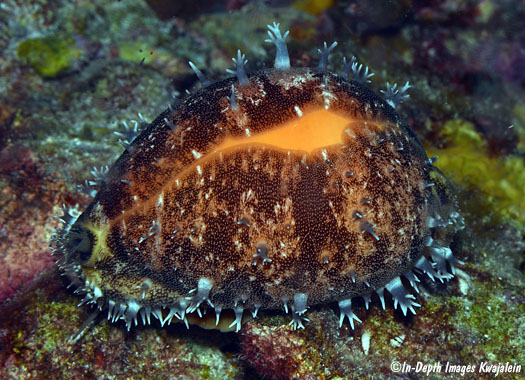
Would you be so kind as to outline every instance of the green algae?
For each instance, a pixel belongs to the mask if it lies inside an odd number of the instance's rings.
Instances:
[[[16,323],[9,327],[11,336],[10,349],[14,356],[13,364],[6,368],[0,368],[0,376],[16,374],[18,379],[79,378],[114,378],[163,379],[170,378],[229,379],[237,378],[241,369],[234,359],[230,358],[211,342],[189,336],[179,337],[173,333],[177,329],[135,328],[133,333],[127,333],[121,324],[112,324],[103,318],[97,318],[98,322],[94,327],[86,330],[78,342],[71,342],[70,338],[76,335],[87,317],[86,310],[75,305],[77,300],[66,294],[60,289],[60,281],[54,277],[49,277],[48,281],[55,281],[54,286],[58,292],[41,289],[36,289],[28,296],[26,306],[15,311],[14,319]]]
[[[30,356],[36,360],[41,361],[51,360],[55,364],[60,366],[66,377],[68,369],[74,366],[87,367],[91,365],[92,355],[94,353],[97,341],[109,340],[108,330],[104,324],[100,324],[89,333],[93,334],[93,338],[82,342],[83,355],[66,355],[62,357],[55,354],[73,346],[69,341],[77,332],[79,327],[83,322],[84,314],[79,312],[78,306],[69,299],[49,301],[48,297],[42,290],[35,290],[36,301],[27,308],[27,315],[35,324],[35,331],[29,336],[24,337],[26,347]]]
[[[478,18],[482,23],[484,23],[488,22],[494,13],[496,7],[494,3],[488,0],[487,1],[483,1],[479,3],[478,9],[479,13]]]
[[[17,49],[17,54],[19,58],[27,64],[31,66],[43,77],[54,77],[59,74],[69,70],[77,59],[82,56],[82,52],[75,45],[73,37],[64,37],[60,35],[52,35],[48,37],[28,39],[21,42]]]
[[[149,64],[155,59],[158,52],[151,49],[151,45],[146,41],[127,41],[122,43],[119,47],[119,58],[123,59],[123,60],[137,63],[140,62],[144,64]]]
[[[296,0],[291,6],[309,13],[313,15],[318,15],[330,8],[334,5],[334,0]]]
[[[473,331],[478,340],[477,350],[481,350],[487,359],[502,362],[514,362],[521,363],[525,361],[525,343],[519,333],[519,328],[525,314],[525,305],[518,303],[512,307],[508,304],[516,302],[511,295],[511,291],[504,286],[498,281],[474,282],[468,298],[474,301],[466,307],[464,299],[452,298],[449,302],[454,303],[456,312],[456,323]],[[465,354],[464,359],[471,357],[472,352]]]
[[[523,197],[523,188],[525,188],[525,165],[523,159],[517,156],[491,157],[487,154],[486,145],[483,139],[471,123],[461,119],[447,121],[440,132],[440,137],[446,142],[443,148],[428,147],[429,156],[439,155],[437,166],[456,183],[460,184],[467,191],[474,191],[476,197],[461,205],[480,219],[490,218],[496,224],[513,221],[519,225],[525,225],[525,197]]]

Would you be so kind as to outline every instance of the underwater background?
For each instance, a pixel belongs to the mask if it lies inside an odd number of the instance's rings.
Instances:
[[[2,0],[0,10],[0,379],[494,379],[495,373],[395,373],[391,363],[477,365],[482,362],[522,365],[520,373],[499,373],[498,379],[523,379],[525,371],[525,45],[525,2],[517,0],[340,1],[330,0],[266,1],[231,0],[215,1],[121,0]],[[224,333],[176,323],[162,329],[158,321],[126,331],[124,322],[110,323],[103,312],[76,342],[71,341],[93,311],[87,306],[78,307],[79,299],[58,271],[49,244],[63,205],[85,207],[90,199],[77,187],[91,177],[93,168],[112,164],[123,151],[114,132],[123,131],[123,121],[154,119],[174,98],[200,86],[187,61],[191,60],[214,81],[225,78],[238,48],[246,55],[248,72],[273,65],[274,46],[264,42],[267,24],[280,21],[282,30],[291,30],[288,45],[292,66],[316,66],[322,42],[339,41],[327,68],[335,73],[342,70],[342,58],[355,56],[375,74],[369,86],[378,93],[387,83],[411,83],[410,98],[396,109],[421,138],[429,156],[440,156],[436,164],[455,184],[465,225],[451,245],[456,257],[463,261],[451,282],[420,287],[418,315],[405,317],[390,305],[384,311],[376,301],[368,311],[360,304],[354,311],[362,321],[353,331],[347,323],[338,328],[339,316],[333,304],[309,308],[306,330],[292,331],[285,313],[268,313],[245,323],[239,333]]]

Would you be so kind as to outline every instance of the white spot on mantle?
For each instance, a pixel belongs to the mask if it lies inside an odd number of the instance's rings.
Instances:
[[[192,153],[195,158],[196,159],[200,159],[202,156],[203,155],[195,150],[192,150]]]
[[[337,99],[335,95],[329,91],[323,89],[322,94],[324,101],[326,111],[327,110],[330,108],[330,104],[332,99],[336,100]]]

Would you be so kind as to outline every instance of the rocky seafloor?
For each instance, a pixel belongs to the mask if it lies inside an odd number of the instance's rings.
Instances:
[[[496,373],[480,371],[481,363],[522,365],[521,373],[499,373],[496,378],[523,379],[525,368],[525,84],[525,6],[519,1],[296,1],[244,1],[202,2],[198,8],[190,1],[170,1],[5,0],[0,7],[0,379],[400,379],[494,379]],[[463,263],[449,284],[421,283],[417,316],[405,317],[390,304],[384,312],[376,299],[369,310],[358,304],[355,312],[363,322],[353,330],[346,324],[338,328],[339,315],[334,305],[311,307],[304,330],[292,331],[288,316],[276,311],[246,322],[239,333],[228,333],[177,324],[162,328],[158,322],[127,331],[123,323],[110,324],[102,315],[75,341],[71,341],[92,312],[88,306],[76,307],[80,301],[56,267],[49,244],[62,205],[86,207],[90,199],[76,187],[89,177],[93,166],[110,165],[123,151],[114,132],[122,130],[122,122],[142,117],[151,121],[172,99],[199,85],[187,63],[190,59],[214,80],[224,77],[238,48],[247,54],[249,72],[273,63],[274,48],[264,42],[266,25],[276,20],[290,30],[289,47],[293,66],[315,65],[322,42],[339,41],[328,68],[341,71],[343,57],[355,56],[375,73],[370,86],[378,92],[386,83],[411,81],[410,98],[398,109],[421,138],[430,156],[439,155],[438,165],[455,184],[466,226],[453,240],[453,252]],[[396,372],[394,363],[415,365],[419,362],[429,365],[442,364],[441,372]],[[474,372],[443,374],[446,363],[477,366]]]

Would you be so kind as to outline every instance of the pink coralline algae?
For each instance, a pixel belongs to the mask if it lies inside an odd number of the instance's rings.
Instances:
[[[0,303],[14,295],[42,272],[54,266],[54,260],[46,242],[59,222],[52,215],[52,204],[59,201],[59,197],[55,195],[60,188],[60,183],[45,179],[40,172],[38,161],[29,149],[14,146],[3,148],[0,154],[0,176],[2,176],[2,187],[0,195],[0,244],[0,258],[2,262],[0,266]]]

